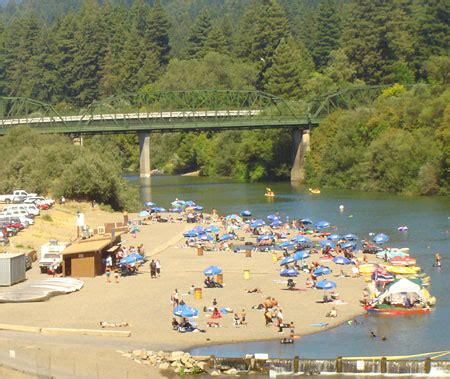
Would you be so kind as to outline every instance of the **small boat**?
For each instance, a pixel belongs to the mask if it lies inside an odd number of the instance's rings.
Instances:
[[[432,309],[428,308],[413,308],[391,307],[380,307],[380,308],[369,306],[365,306],[364,308],[368,313],[372,313],[386,315],[406,315],[411,314],[430,313]]]
[[[420,272],[421,268],[417,266],[406,267],[404,266],[384,266],[385,270],[387,271],[394,274],[406,275],[411,274],[416,274]]]
[[[405,225],[401,225],[403,226],[400,226],[396,229],[401,232],[406,232],[408,231],[408,227]]]
[[[416,263],[416,259],[410,256],[401,257],[397,256],[390,259],[390,263],[395,266],[414,266]]]
[[[316,188],[315,189],[313,188],[309,188],[309,192],[312,194],[320,194],[321,192],[321,190]]]
[[[365,275],[369,275],[373,273],[376,268],[377,267],[373,264],[369,263],[370,264],[363,264],[358,267],[360,274]]]

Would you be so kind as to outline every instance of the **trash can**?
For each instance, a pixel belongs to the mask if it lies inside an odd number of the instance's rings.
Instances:
[[[252,256],[252,250],[246,250],[245,254],[247,255],[245,256],[251,258]]]
[[[195,288],[194,291],[194,297],[197,301],[198,300],[202,299],[202,288]]]
[[[244,280],[249,280],[250,278],[250,270],[244,270]]]
[[[221,284],[223,284],[223,274],[221,273],[219,274],[217,274],[216,277],[216,281]]]
[[[197,255],[199,256],[203,256],[204,249],[203,248],[203,247],[197,247]]]

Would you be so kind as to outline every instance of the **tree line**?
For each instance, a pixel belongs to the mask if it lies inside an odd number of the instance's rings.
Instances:
[[[194,2],[181,0],[103,0],[73,0],[17,1],[9,0],[0,11],[0,95],[25,96],[51,103],[60,111],[87,107],[92,101],[123,93],[160,90],[197,89],[259,89],[282,97],[295,106],[329,92],[354,86],[375,84],[410,85],[429,82],[434,90],[394,91],[392,96],[384,97],[370,109],[376,114],[391,101],[413,98],[424,112],[434,112],[436,117],[425,124],[411,118],[404,118],[427,134],[441,158],[411,156],[421,166],[409,175],[416,185],[420,168],[424,172],[432,166],[440,188],[445,187],[445,154],[442,133],[432,127],[447,119],[445,107],[435,106],[436,98],[446,99],[449,79],[449,35],[450,3],[444,0],[331,0],[309,1],[283,0],[199,0]],[[153,137],[154,165],[172,174],[200,169],[204,175],[232,176],[244,180],[284,179],[288,177],[291,162],[290,133],[283,131],[255,131],[212,134],[157,135]],[[387,186],[376,185],[368,176],[359,175],[350,180],[336,180],[351,164],[356,152],[347,146],[335,154],[353,156],[341,164],[328,165],[322,155],[334,149],[341,129],[349,130],[357,126],[345,124],[355,117],[339,111],[339,116],[333,115],[312,136],[313,145],[322,146],[320,154],[313,150],[309,158],[308,180],[317,184],[399,191],[409,191],[418,186],[410,184]],[[108,140],[118,147],[124,168],[135,169],[137,164],[137,144],[134,136],[93,137],[92,142]],[[374,127],[380,133],[360,141],[358,148],[365,149],[392,129],[401,130],[412,127],[399,121],[401,108],[391,116],[373,120],[383,124]],[[366,168],[378,161],[373,156],[366,156]],[[356,118],[359,126],[369,121]]]

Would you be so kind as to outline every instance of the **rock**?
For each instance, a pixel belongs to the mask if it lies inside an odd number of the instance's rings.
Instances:
[[[116,352],[120,354],[124,354],[125,352],[120,350],[116,350]]]
[[[219,371],[214,370],[212,371],[211,371],[209,375],[212,376],[219,376],[221,375]]]
[[[207,365],[207,363],[205,362],[196,362],[195,365],[196,366],[200,368],[200,369],[204,371],[206,369]]]
[[[188,362],[184,363],[184,367],[189,369],[193,367],[193,364],[191,362],[187,361]]]
[[[231,368],[229,369],[224,372],[226,375],[236,375],[238,374],[238,370],[234,368]]]
[[[134,363],[135,362],[139,364],[143,364],[142,363],[140,360],[136,359],[134,359]]]
[[[188,353],[184,353],[181,358],[181,362],[184,364],[185,364],[190,361],[191,355]]]
[[[147,353],[149,357],[150,356],[156,355],[156,353],[152,351],[149,351],[148,349]]]
[[[165,363],[161,363],[159,366],[159,369],[162,370],[168,370],[170,366],[170,364],[166,362]]]
[[[161,351],[160,350],[157,354],[160,358],[164,358],[165,356],[165,352]]]
[[[210,360],[210,356],[193,356],[191,357],[197,361],[201,362],[205,362]]]
[[[174,361],[181,360],[185,353],[181,351],[175,351],[171,353],[169,358],[167,359],[172,362]]]
[[[132,352],[131,352],[133,356],[138,357],[141,355],[142,351],[141,349],[136,349],[138,350],[132,350]]]
[[[123,354],[122,355],[122,356],[127,358],[131,358],[133,356],[129,353],[125,353]]]
[[[144,350],[142,350],[140,356],[138,357],[142,360],[147,360],[149,356],[148,357],[148,353]]]
[[[152,364],[156,364],[157,362],[157,358],[156,360],[155,356],[150,356],[148,360],[149,363]]]
[[[169,365],[174,368],[182,367],[183,365],[178,361],[174,361]]]

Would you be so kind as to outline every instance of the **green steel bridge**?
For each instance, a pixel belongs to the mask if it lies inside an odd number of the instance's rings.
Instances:
[[[56,109],[52,105],[24,97],[0,97],[0,135],[5,134],[9,129],[22,125],[28,126],[42,133],[67,134],[73,136],[114,133],[148,132],[217,131],[238,129],[243,130],[271,128],[306,129],[319,125],[320,121],[336,109],[348,109],[372,103],[386,86],[365,86],[352,88],[329,94],[308,103],[300,101],[294,108],[292,104],[276,96],[259,91],[207,90],[183,91],[165,91],[115,96],[95,102],[83,109]]]

